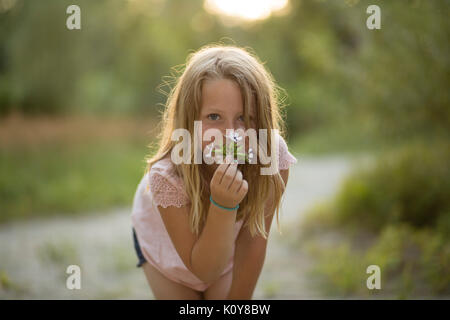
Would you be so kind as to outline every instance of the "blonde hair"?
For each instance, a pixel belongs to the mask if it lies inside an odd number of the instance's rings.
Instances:
[[[264,67],[257,57],[246,49],[233,46],[218,44],[211,44],[203,47],[197,51],[189,54],[181,75],[174,80],[175,85],[168,95],[161,123],[161,130],[158,136],[158,148],[156,154],[147,159],[146,173],[150,170],[153,164],[168,155],[177,142],[170,139],[174,129],[183,128],[194,134],[194,121],[200,118],[202,85],[203,81],[215,79],[227,79],[235,81],[240,87],[243,99],[245,126],[250,128],[249,107],[254,105],[256,113],[256,129],[267,129],[267,150],[271,150],[271,129],[278,129],[281,136],[285,137],[285,129],[281,111],[282,107],[279,94],[282,89],[277,86],[272,76]],[[285,185],[280,173],[272,175],[259,175],[260,168],[266,166],[259,163],[251,165],[243,165],[242,172],[244,177],[249,183],[248,193],[241,203],[237,213],[237,220],[244,219],[244,226],[248,226],[252,236],[258,233],[267,239],[264,215],[269,214],[265,212],[266,201],[273,191],[273,200],[276,210],[278,229],[280,233],[279,218],[281,199]],[[175,166],[177,174],[183,179],[186,192],[191,201],[190,214],[190,227],[192,232],[199,235],[204,225],[210,203],[205,188],[206,182],[200,166],[191,159],[191,164],[183,163]],[[194,158],[194,150],[190,153]]]

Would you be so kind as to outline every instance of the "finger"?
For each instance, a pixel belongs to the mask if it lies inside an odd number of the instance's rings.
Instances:
[[[242,184],[242,180],[243,176],[242,172],[239,170],[237,170],[236,174],[231,187],[230,186],[230,191],[234,193],[237,193],[240,188]]]
[[[237,164],[235,163],[231,163],[226,170],[225,174],[224,174],[222,179],[220,183],[224,185],[226,188],[226,189],[230,188],[231,185],[234,179],[237,169]]]
[[[238,191],[239,194],[241,194],[245,195],[247,193],[248,189],[248,182],[244,179],[243,178],[242,184],[239,190]]]
[[[220,184],[221,180],[229,165],[229,163],[224,163],[220,164],[214,173],[212,178],[211,180],[211,184]]]
[[[223,179],[223,178],[226,174],[226,172],[231,164],[232,164],[230,155],[229,157],[228,155],[227,157],[225,157],[224,161],[221,165],[220,163],[218,170],[220,167],[221,169],[218,175],[218,179],[217,180],[218,184],[222,183]],[[222,171],[223,169],[223,173]]]

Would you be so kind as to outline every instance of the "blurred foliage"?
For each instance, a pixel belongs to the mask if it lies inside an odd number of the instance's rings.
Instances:
[[[382,10],[382,30],[367,30],[365,23],[368,15],[365,10],[371,1],[338,1],[314,0],[292,1],[288,14],[249,24],[230,26],[225,25],[219,16],[209,14],[203,8],[203,0],[148,0],[51,1],[11,0],[15,5],[0,13],[0,113],[4,114],[14,110],[29,113],[112,112],[156,115],[167,97],[160,91],[168,92],[172,81],[185,61],[187,54],[206,44],[219,41],[252,48],[273,74],[281,86],[287,90],[289,109],[288,125],[295,136],[338,123],[345,125],[350,119],[370,132],[385,135],[391,139],[407,138],[419,134],[447,135],[450,117],[448,89],[450,72],[448,1],[377,1]],[[82,30],[66,30],[66,9],[72,3],[81,7]]]
[[[54,264],[62,267],[67,269],[67,266],[75,263],[79,263],[80,260],[78,251],[74,243],[67,239],[58,239],[58,242],[48,242],[41,245],[37,248],[37,253],[39,258],[46,263],[50,264]]]
[[[0,294],[7,291],[12,291],[16,293],[20,296],[21,295],[25,293],[26,293],[26,289],[16,282],[12,280],[8,273],[4,270],[0,269]]]
[[[432,297],[450,294],[450,243],[443,234],[434,232],[428,229],[417,230],[406,224],[399,224],[385,227],[379,236],[367,245],[362,245],[354,238],[345,236],[338,242],[331,246],[320,245],[318,240],[313,237],[303,243],[302,247],[315,259],[316,263],[308,272],[312,276],[319,281],[319,285],[325,294],[331,296],[347,296],[390,298],[402,299]],[[366,281],[370,274],[366,273],[366,268],[371,265],[376,265],[380,267],[381,273],[381,290],[367,290]]]
[[[153,121],[146,119],[106,116],[101,117],[83,116],[54,117],[50,116],[28,117],[21,115],[13,115],[0,120],[0,223],[34,217],[101,212],[117,206],[127,206],[132,202],[132,198],[138,182],[145,170],[145,156],[150,151],[146,146],[154,141],[156,127]]]
[[[188,54],[207,44],[218,42],[250,48],[264,63],[287,94],[289,136],[296,138],[295,149],[304,152],[355,150],[389,145],[392,152],[380,158],[375,167],[359,170],[350,177],[334,200],[316,207],[305,221],[301,234],[313,238],[303,244],[318,261],[314,271],[324,282],[326,290],[334,294],[378,294],[365,289],[366,265],[377,264],[382,268],[382,283],[387,292],[402,298],[417,294],[449,294],[450,179],[448,142],[450,123],[449,85],[450,81],[450,0],[435,0],[376,1],[381,8],[381,30],[368,30],[366,8],[374,2],[367,0],[291,0],[289,13],[261,21],[231,26],[220,16],[210,14],[203,9],[203,0],[0,0],[0,223],[15,219],[83,212],[94,212],[114,206],[129,205],[144,168],[145,147],[155,135],[157,128],[153,126],[162,109],[175,77],[179,76]],[[66,7],[75,3],[81,7],[81,30],[68,30]],[[42,257],[56,263],[65,260],[65,248],[49,245],[41,248]],[[12,122],[8,118],[16,113],[35,116],[49,115],[58,117],[47,120]],[[137,116],[125,126],[105,120],[112,114],[122,117]],[[129,128],[142,126],[136,118],[147,122],[145,127],[154,129],[151,136]],[[0,271],[0,289],[14,286],[6,273]],[[93,122],[76,120],[76,115],[93,114],[98,118]],[[327,226],[337,234],[328,239],[324,230]],[[130,266],[118,263],[117,272],[124,272]],[[265,289],[270,296],[279,289],[270,286]],[[61,121],[61,115],[69,115],[70,121]]]
[[[427,144],[406,145],[379,158],[373,163],[356,170],[345,180],[335,198],[330,201],[318,205],[310,211],[301,225],[301,238],[297,241],[315,258],[317,263],[311,273],[321,280],[324,292],[333,295],[378,295],[405,298],[444,295],[450,294],[450,187],[449,183],[450,173],[448,166],[450,159],[450,149],[447,144]],[[382,291],[368,291],[365,284],[368,275],[364,272],[366,267],[373,264],[379,265],[382,275]],[[332,233],[331,241],[327,240],[326,232]]]
[[[434,146],[415,145],[401,148],[393,153],[381,157],[374,168],[364,169],[355,172],[346,180],[337,196],[336,203],[336,218],[343,224],[351,223],[378,231],[387,225],[400,222],[406,222],[412,226],[419,228],[426,227],[441,227],[445,224],[442,219],[447,219],[450,214],[450,169],[448,165],[450,161],[450,149],[448,145]],[[446,230],[450,235],[450,229]]]
[[[145,143],[118,143],[111,141],[103,144],[87,143],[85,145],[67,146],[63,144],[56,146],[33,148],[20,151],[10,150],[0,153],[0,202],[2,206],[0,218],[0,223],[8,221],[40,216],[55,216],[63,214],[84,213],[93,213],[119,206],[128,206],[132,201],[136,186],[143,174],[145,165],[143,160],[146,153]]]
[[[287,93],[289,134],[299,138],[298,149],[312,151],[372,146],[373,138],[382,137],[392,144],[402,140],[411,141],[416,135],[426,141],[444,141],[448,139],[449,109],[448,89],[450,72],[448,1],[378,1],[382,11],[382,30],[367,30],[366,23],[368,1],[345,1],[315,0],[291,1],[290,10],[287,14],[252,23],[230,26],[221,17],[205,12],[202,0],[134,0],[62,1],[0,0],[0,114],[5,116],[12,113],[66,115],[94,113],[101,119],[109,114],[132,115],[153,121],[161,110],[174,79],[180,72],[187,55],[203,45],[218,42],[251,48],[261,59]],[[143,147],[147,142],[127,136],[118,143],[116,135],[107,142],[99,140],[93,135],[84,147],[63,138],[50,145],[29,147],[21,143],[21,132],[3,135],[9,142],[0,146],[2,220],[36,213],[75,212],[128,203],[141,170],[140,164],[147,150]],[[401,167],[370,181],[374,185],[383,185],[391,173],[399,182],[387,189],[398,202],[382,197],[384,190],[355,195],[361,202],[341,200],[343,215],[357,216],[370,200],[377,205],[372,207],[373,212],[383,212],[383,207],[393,205],[391,219],[413,219],[418,226],[423,223],[423,211],[433,205],[427,197],[443,195],[439,170],[447,172],[442,164],[430,170],[437,181],[426,180],[421,170],[410,178]],[[66,25],[66,7],[75,3],[81,7],[81,30],[67,30]],[[373,185],[360,187],[357,178],[345,193],[362,192]],[[373,228],[383,227],[383,214],[373,214]],[[420,183],[428,183],[426,191],[416,197]],[[81,134],[84,129],[75,127],[71,135]],[[309,132],[319,133],[307,139]],[[105,129],[99,122],[98,132]],[[407,203],[412,196],[414,205]]]

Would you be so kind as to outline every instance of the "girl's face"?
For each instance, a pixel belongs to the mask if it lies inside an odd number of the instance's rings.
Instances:
[[[244,113],[242,97],[239,85],[234,81],[227,79],[222,79],[218,80],[208,80],[203,83],[200,119],[202,122],[202,128],[203,134],[206,130],[214,128],[220,130],[224,137],[226,133],[226,129],[232,129],[236,130],[241,129],[245,131]],[[255,118],[255,111],[253,107],[249,112],[251,128],[256,128]],[[202,141],[202,150],[205,150],[205,147],[212,141]]]

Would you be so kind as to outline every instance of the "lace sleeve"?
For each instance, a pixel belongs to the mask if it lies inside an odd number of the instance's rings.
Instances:
[[[297,159],[289,152],[288,147],[283,137],[279,136],[279,168],[280,170],[284,170],[288,169],[291,164],[293,164],[297,163]]]
[[[149,182],[148,188],[152,196],[154,203],[165,208],[169,206],[173,206],[180,207],[189,203],[190,202],[181,184],[174,182],[172,177],[167,177],[157,171],[150,170],[149,175],[148,184]]]

